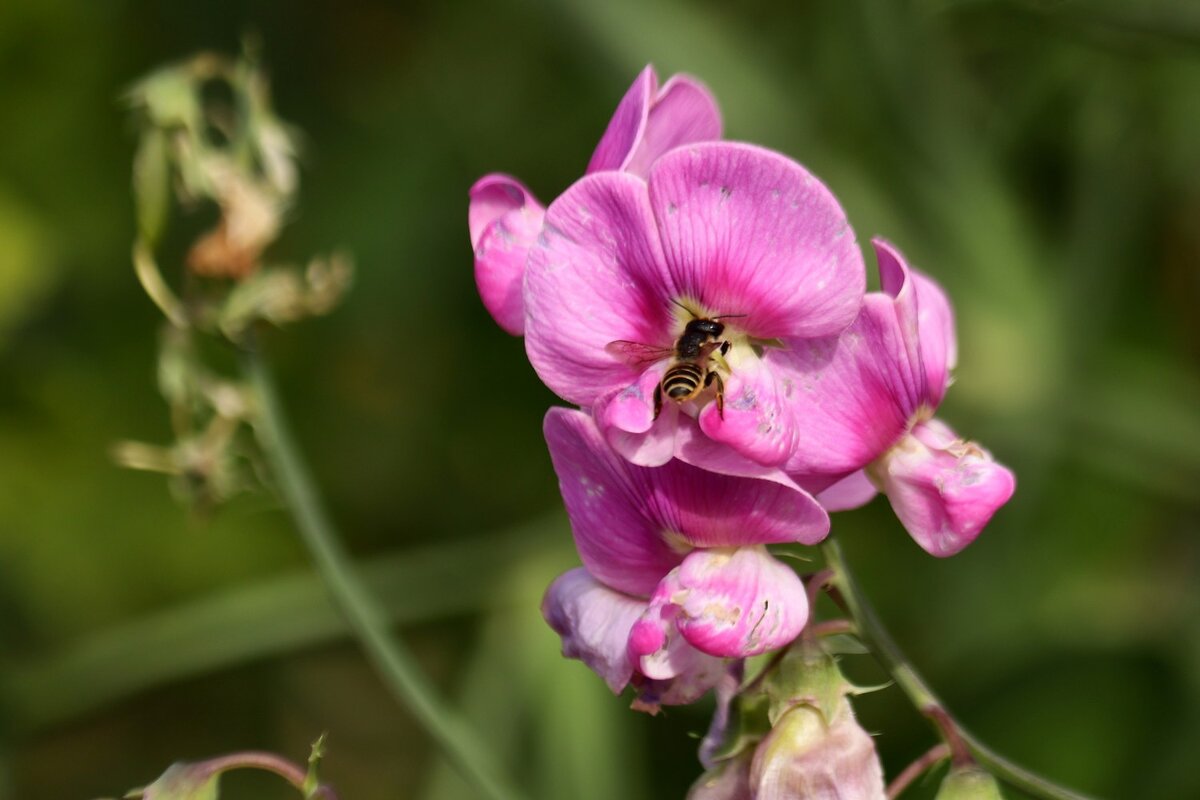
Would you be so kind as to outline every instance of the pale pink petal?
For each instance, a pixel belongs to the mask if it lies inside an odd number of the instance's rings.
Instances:
[[[902,255],[890,243],[876,238],[873,242],[876,251],[883,291],[897,300],[899,320],[906,338],[910,339],[910,360],[915,366],[918,362],[911,352],[915,347],[919,352],[919,363],[924,371],[925,391],[923,401],[935,410],[941,402],[949,382],[949,371],[955,366],[957,355],[953,311],[944,290],[932,279],[908,265]]]
[[[689,423],[692,419],[681,413],[674,404],[665,404],[658,418],[652,421],[650,429],[640,432],[629,432],[612,423],[613,414],[609,414],[609,406],[624,390],[620,390],[615,394],[599,400],[592,410],[603,427],[604,436],[612,448],[631,464],[644,467],[658,467],[667,464],[675,455],[679,425]]]
[[[481,179],[470,189],[469,228],[475,255],[475,277],[480,296],[487,310],[504,330],[514,335],[521,335],[524,327],[523,280],[527,255],[540,231],[545,210],[524,185],[509,176],[494,173]]]
[[[796,416],[792,412],[790,397],[794,387],[779,381],[767,362],[751,353],[737,362],[731,361],[732,373],[725,381],[723,410],[714,402],[708,403],[700,413],[699,420],[703,432],[715,441],[728,445],[742,455],[765,466],[777,466],[783,464],[795,450],[799,432]]]
[[[672,641],[670,631],[671,622],[692,646],[709,655],[738,658],[756,655],[788,644],[801,632],[808,618],[808,606],[804,586],[795,572],[772,557],[762,547],[748,547],[731,550],[696,550],[686,556],[681,565],[666,576],[651,596],[649,608],[631,631],[631,654],[639,656],[643,665],[664,658],[670,664]],[[652,636],[649,626],[660,632]]]
[[[648,432],[655,424],[654,407],[654,397],[669,362],[664,361],[645,370],[634,383],[599,400],[593,408],[601,428],[615,427],[623,431],[640,434]]]
[[[998,509],[1009,500],[1015,488],[1015,479],[1011,471],[993,460],[990,453],[974,444],[959,439],[950,428],[935,420],[916,425],[909,435],[871,467],[903,525],[922,548],[933,555],[941,557],[953,555],[972,542]]]
[[[877,489],[863,470],[859,470],[840,480],[816,494],[816,498],[827,511],[832,512],[855,509],[866,504],[878,494]]]
[[[652,66],[648,64],[637,77],[620,102],[605,132],[601,138],[588,164],[587,173],[611,170],[622,170],[630,158],[645,129],[650,107],[657,90],[657,77]]]
[[[668,543],[662,523],[648,515],[644,483],[631,471],[643,469],[630,466],[606,444],[591,418],[583,412],[553,407],[545,416],[544,431],[580,557],[591,574],[606,585],[629,594],[648,596],[660,579],[680,561],[679,543]]]
[[[880,293],[867,294],[861,315],[841,336],[807,340],[788,340],[788,348],[767,350],[765,358],[780,381],[791,386],[790,409],[799,426],[796,446],[784,468],[793,475],[827,474],[841,476],[862,468],[891,447],[905,433],[911,417],[920,405],[921,387],[916,384],[916,371],[911,367],[905,341],[901,335],[892,298]]]
[[[625,340],[655,347],[671,348],[674,311],[663,274],[661,250],[642,179],[622,173],[604,172],[584,177],[553,202],[546,213],[542,234],[529,254],[524,285],[526,348],[533,367],[549,388],[571,403],[589,408],[601,395],[636,382],[642,371],[605,350],[612,341]]]
[[[649,174],[650,195],[674,292],[696,302],[713,315],[745,315],[729,323],[756,338],[825,336],[837,333],[853,320],[862,302],[865,280],[864,263],[844,213],[828,189],[798,164],[775,152],[744,144],[709,142],[678,148],[658,158]]]
[[[577,568],[560,575],[548,588],[542,603],[542,614],[551,628],[561,636],[563,657],[579,659],[606,681],[611,691],[618,695],[629,682],[634,668],[627,655],[627,643],[632,625],[646,609],[646,602],[612,590],[599,583],[584,568]]]
[[[794,706],[781,716],[770,733],[756,748],[751,769],[750,783],[754,800],[885,800],[886,796],[882,767],[872,737],[855,721],[849,702],[842,698],[839,710],[822,712],[812,705],[802,704]]]
[[[673,148],[695,142],[717,140],[721,138],[722,126],[721,116],[714,98],[704,85],[690,76],[676,74],[662,87],[650,109],[643,133],[624,166],[624,170],[645,177],[655,160]]]

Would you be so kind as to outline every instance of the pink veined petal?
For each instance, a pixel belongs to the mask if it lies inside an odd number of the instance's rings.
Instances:
[[[808,619],[808,607],[804,586],[795,572],[772,557],[762,547],[746,547],[730,550],[695,550],[678,567],[665,577],[653,594],[646,615],[672,619],[683,637],[700,651],[714,656],[739,658],[752,656],[787,645],[798,636]]]
[[[502,328],[513,335],[521,335],[524,327],[523,280],[527,255],[541,228],[544,209],[532,194],[516,180],[504,175],[495,174],[484,177],[473,186],[470,193],[469,225],[475,256],[475,274],[477,287],[485,307]]]
[[[654,347],[671,348],[674,316],[663,274],[661,250],[642,179],[622,173],[606,172],[585,176],[548,207],[541,236],[528,255],[524,287],[526,348],[533,367],[551,390],[573,404],[588,407],[607,392],[633,384],[642,372],[605,350],[608,344],[620,339]]]
[[[896,317],[896,308],[892,298],[880,293],[867,294],[862,311],[855,323],[838,337],[787,341],[787,349],[769,349],[764,356],[781,382],[791,383],[790,408],[798,424],[799,432],[795,449],[784,467],[792,475],[827,474],[841,476],[860,469],[880,456],[903,435],[913,414],[918,410],[922,397]]]
[[[743,315],[730,323],[750,335],[762,339],[825,336],[839,332],[853,320],[861,304],[865,285],[864,263],[843,210],[826,187],[798,164],[779,154],[750,145],[710,141],[678,148],[657,159],[649,174],[650,195],[674,292],[698,302],[713,315]]]
[[[869,503],[879,492],[863,470],[858,470],[833,484],[816,494],[816,498],[827,511],[834,512],[854,509]]]
[[[750,354],[737,361],[730,361],[732,373],[725,381],[723,410],[714,402],[708,403],[699,415],[700,428],[713,440],[728,445],[742,455],[765,466],[781,466],[794,452],[799,434],[797,419],[792,412],[790,398],[793,388],[791,384],[779,381],[767,361]]]
[[[603,678],[614,694],[619,694],[629,682],[634,668],[627,655],[627,642],[632,625],[646,609],[646,603],[608,588],[597,581],[584,568],[577,568],[560,575],[548,588],[542,602],[542,613],[548,624],[562,639],[563,657],[578,659]]]
[[[545,416],[544,431],[580,557],[590,573],[607,586],[632,595],[648,596],[660,579],[680,561],[683,556],[665,538],[663,525],[647,513],[648,500],[642,483],[631,474],[631,467],[606,444],[591,418],[584,412],[553,407]]]
[[[623,166],[626,171],[645,177],[654,161],[670,150],[689,143],[721,139],[722,122],[720,113],[714,98],[703,84],[690,76],[680,74],[671,77],[658,93],[650,109],[642,135]]]
[[[644,68],[624,95],[597,146],[588,164],[587,173],[610,170],[622,170],[632,155],[645,129],[651,104],[657,91],[658,80],[652,65]]]
[[[583,412],[557,408],[548,412],[544,429],[580,554],[589,571],[604,583],[631,594],[648,595],[662,576],[675,566],[690,547],[714,547],[793,542],[814,543],[825,537],[829,528],[828,516],[813,497],[790,482],[720,475],[674,460],[661,467],[649,468],[629,464],[605,443],[593,420]]]
[[[1011,471],[993,460],[991,454],[975,445],[959,439],[949,427],[936,420],[920,424],[872,468],[899,519],[920,546],[932,555],[942,557],[954,555],[973,541],[998,509],[1009,500],[1015,489],[1015,479]]]
[[[945,292],[934,280],[908,265],[901,253],[887,241],[878,238],[873,240],[878,260],[883,291],[896,299],[898,320],[908,342],[910,362],[924,383],[923,401],[933,409],[940,405],[949,382],[949,372],[955,365],[957,356],[953,311]]]

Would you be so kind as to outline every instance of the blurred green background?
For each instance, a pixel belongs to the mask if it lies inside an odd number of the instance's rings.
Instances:
[[[536,606],[545,584],[575,562],[539,425],[551,398],[526,363],[521,342],[497,330],[475,296],[465,215],[467,187],[486,171],[514,172],[547,202],[579,175],[620,96],[644,63],[700,76],[721,101],[729,137],[771,145],[811,167],[840,197],[861,240],[884,234],[949,288],[959,313],[960,369],[941,416],[1017,471],[1019,491],[975,545],[949,562],[925,557],[880,501],[835,519],[835,529],[892,632],[963,722],[1000,751],[1064,783],[1111,799],[1200,797],[1200,314],[1200,4],[1192,2],[766,1],[746,4],[569,0],[432,4],[7,0],[0,13],[0,796],[26,800],[114,796],[154,778],[171,762],[255,747],[303,758],[317,733],[330,732],[325,774],[347,798],[471,798],[377,681],[325,602],[285,516],[269,497],[247,495],[202,521],[175,505],[162,478],[113,468],[105,452],[119,438],[167,442],[170,427],[153,379],[159,317],[131,274],[133,128],[117,95],[151,68],[208,48],[234,53],[243,32],[260,34],[279,113],[308,134],[301,203],[273,255],[297,260],[342,245],[357,256],[357,285],[341,310],[267,338],[297,430],[338,522],[426,668],[473,720],[533,798],[680,798],[700,770],[693,752],[709,708],[673,709],[656,719],[632,713],[578,662],[564,661]],[[892,775],[934,742],[926,725],[893,689],[864,696],[857,706]],[[292,797],[269,778],[232,777],[229,798]],[[846,665],[864,679],[880,677],[861,656]],[[931,797],[937,782],[925,781],[910,796]]]

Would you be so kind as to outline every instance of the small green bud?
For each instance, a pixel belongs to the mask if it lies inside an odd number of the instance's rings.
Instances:
[[[805,704],[825,714],[827,722],[832,722],[834,712],[840,708],[844,696],[857,690],[841,673],[834,658],[824,651],[820,644],[802,640],[793,646],[783,659],[775,673],[767,680],[766,689],[770,702],[769,717],[773,725],[792,708],[799,704]]]
[[[956,767],[947,775],[940,788],[935,800],[1002,800],[1002,795],[997,781],[992,775],[979,767],[974,765],[965,767]]]
[[[212,770],[205,764],[195,764],[177,763],[168,768],[160,777],[146,788],[129,793],[125,798],[141,798],[141,800],[217,800],[220,772]]]

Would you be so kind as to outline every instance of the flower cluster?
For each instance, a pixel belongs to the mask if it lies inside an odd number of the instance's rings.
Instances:
[[[829,512],[857,507],[882,491],[917,544],[935,556],[950,556],[969,544],[1014,490],[1013,475],[981,448],[963,440],[933,415],[948,387],[957,352],[951,307],[942,289],[882,239],[873,242],[882,291],[867,293],[865,262],[845,214],[830,190],[798,163],[758,146],[721,140],[721,118],[709,91],[693,79],[677,75],[661,86],[649,66],[626,93],[583,175],[546,208],[519,181],[505,175],[487,175],[472,188],[469,218],[477,284],[486,307],[505,331],[524,336],[530,362],[547,387],[580,410],[551,409],[544,431],[583,565],[557,578],[545,596],[542,613],[562,638],[564,655],[582,660],[618,692],[633,684],[638,708],[695,701],[747,657],[784,647],[804,631],[810,613],[805,587],[792,569],[771,556],[767,545],[817,543],[829,533]],[[810,713],[797,706],[769,741],[778,743],[811,726]],[[860,732],[847,705],[828,708],[823,726]],[[768,782],[774,768],[754,763],[755,781]]]

